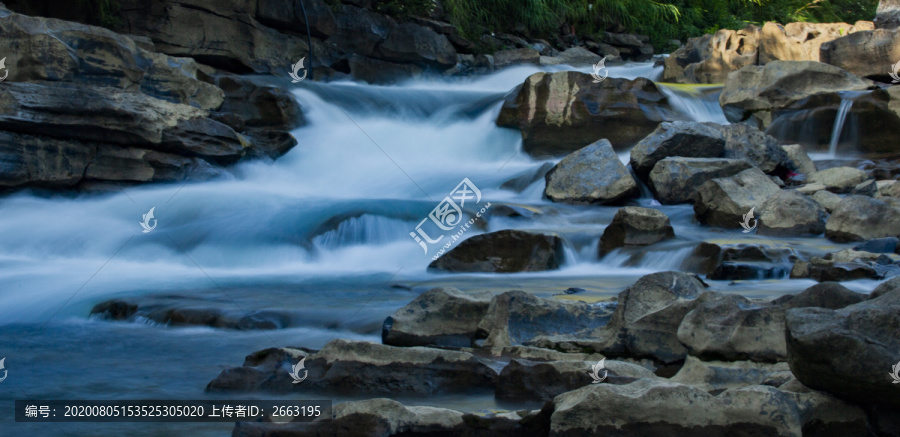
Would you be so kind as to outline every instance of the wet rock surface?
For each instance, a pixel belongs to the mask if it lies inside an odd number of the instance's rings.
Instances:
[[[553,270],[558,269],[564,258],[562,239],[555,235],[513,230],[506,230],[473,236],[465,240],[430,264],[429,269],[453,272],[495,272],[499,273]]]

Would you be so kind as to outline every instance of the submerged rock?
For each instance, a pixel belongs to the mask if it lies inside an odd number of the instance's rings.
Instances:
[[[556,270],[564,262],[563,240],[558,236],[517,230],[503,230],[470,237],[430,264],[429,269],[452,272],[490,272],[501,273]]]
[[[621,247],[632,246],[648,246],[664,240],[674,238],[675,234],[668,217],[662,212],[656,209],[636,207],[623,207],[617,212],[609,226],[606,227],[601,237],[598,254],[601,258],[613,250]]]
[[[608,140],[602,139],[567,156],[563,159],[545,175],[546,187],[543,193],[553,202],[604,204],[621,203],[639,194],[637,183],[613,150]]]

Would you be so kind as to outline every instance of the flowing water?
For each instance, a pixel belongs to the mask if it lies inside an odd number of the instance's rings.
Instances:
[[[839,247],[820,239],[771,240],[751,234],[702,228],[693,221],[691,206],[659,206],[671,218],[678,239],[644,250],[615,251],[598,261],[596,243],[618,208],[558,205],[542,200],[543,177],[517,191],[499,188],[507,179],[534,174],[549,161],[537,161],[522,153],[520,133],[494,125],[503,97],[538,68],[520,66],[483,78],[417,81],[389,88],[346,82],[326,84],[305,82],[293,90],[309,123],[293,132],[300,144],[276,162],[244,162],[225,177],[201,183],[153,185],[100,194],[52,195],[23,192],[0,198],[0,356],[6,358],[7,379],[0,384],[0,429],[16,430],[12,435],[174,435],[230,435],[231,424],[49,424],[11,424],[13,399],[194,399],[210,397],[203,389],[224,367],[239,365],[250,351],[286,345],[319,348],[334,337],[378,341],[383,319],[426,289],[440,285],[491,290],[524,289],[546,297],[573,286],[588,290],[577,298],[593,301],[614,295],[646,273],[682,268],[692,247],[701,241],[782,245],[815,254]],[[526,205],[538,212],[530,219],[491,215],[486,226],[470,228],[464,237],[509,228],[555,231],[567,239],[567,261],[559,271],[505,275],[478,274],[452,275],[426,272],[433,252],[425,254],[409,233],[466,177],[480,189],[484,203]],[[111,298],[161,299],[242,314],[269,310],[287,314],[285,329],[262,331],[167,327],[149,323],[109,322],[88,317],[92,306]],[[673,106],[691,120],[725,122],[717,103],[718,89],[707,87],[663,86]],[[808,288],[810,281],[774,279],[733,283],[710,281],[715,289],[757,297],[775,296]],[[469,410],[504,407],[488,395],[409,399],[411,403]],[[645,63],[610,68],[610,77],[658,77],[662,68]],[[153,207],[157,225],[152,232],[142,233],[141,217]],[[849,286],[868,291],[874,284],[861,280]],[[273,394],[228,396],[271,399]],[[652,199],[642,198],[637,203],[648,206]]]

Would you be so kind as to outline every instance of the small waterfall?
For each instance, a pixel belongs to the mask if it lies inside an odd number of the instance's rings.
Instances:
[[[828,154],[832,158],[836,157],[838,144],[843,127],[848,113],[853,104],[853,99],[847,96],[843,96],[836,117],[833,129],[832,131]]]
[[[713,122],[721,124],[729,124],[719,103],[719,97],[723,87],[719,85],[689,85],[665,83],[656,83],[657,87],[668,99],[670,105],[690,120],[700,122]]]

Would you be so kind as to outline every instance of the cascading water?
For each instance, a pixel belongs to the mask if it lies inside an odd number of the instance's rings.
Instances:
[[[260,348],[293,345],[318,348],[334,337],[378,341],[383,318],[434,284],[495,291],[520,287],[546,296],[573,286],[584,288],[595,297],[613,295],[647,272],[673,268],[686,253],[685,244],[706,239],[710,231],[694,224],[689,206],[659,206],[671,219],[680,243],[629,264],[613,256],[597,260],[597,240],[618,209],[554,204],[542,199],[543,178],[518,191],[500,187],[511,178],[534,174],[549,161],[536,161],[521,152],[521,133],[494,124],[504,95],[539,68],[519,67],[476,79],[418,81],[386,88],[346,82],[323,84],[306,82],[294,91],[309,124],[292,132],[300,144],[276,162],[246,162],[235,167],[227,177],[200,183],[141,186],[101,195],[44,195],[22,192],[0,199],[0,324],[0,356],[7,356],[6,366],[26,378],[9,378],[2,387],[14,398],[102,398],[111,384],[122,397],[197,398],[223,364],[240,362],[247,353]],[[430,258],[408,234],[464,177],[471,180],[490,203],[523,203],[537,212],[527,219],[494,215],[481,228],[471,227],[463,237],[508,228],[547,230],[565,236],[567,263],[558,271],[504,275],[456,275],[427,273]],[[283,311],[285,328],[272,331],[231,331],[207,328],[168,328],[146,324],[113,323],[87,318],[92,306],[104,300],[124,297],[186,302],[193,308],[222,308],[232,312]],[[660,87],[686,119],[724,122],[714,87],[685,89],[666,85]],[[610,77],[658,76],[662,68],[648,63],[610,68]],[[755,293],[786,293],[806,287],[807,281],[755,287]],[[141,233],[140,217],[153,207],[158,224],[152,232]],[[441,405],[465,410],[493,405],[490,398],[474,406],[445,399]],[[154,371],[134,373],[133,362],[155,363]],[[26,370],[18,363],[43,363]],[[166,434],[156,427],[144,435]]]
[[[853,98],[843,97],[842,98],[835,120],[834,126],[832,131],[828,154],[833,158],[837,156],[837,149],[841,134],[848,114],[853,104]]]

